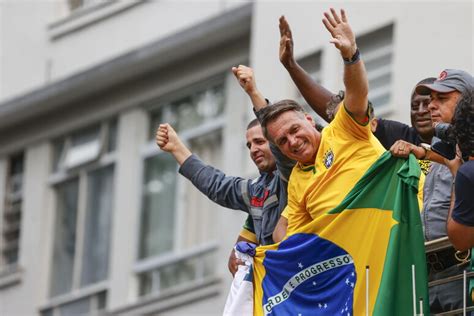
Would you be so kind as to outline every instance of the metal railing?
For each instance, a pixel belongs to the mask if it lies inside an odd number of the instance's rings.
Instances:
[[[436,286],[460,280],[464,280],[463,284],[464,288],[464,307],[459,309],[447,311],[436,315],[442,316],[455,315],[467,315],[467,311],[468,312],[474,311],[474,306],[467,307],[466,297],[468,292],[468,278],[474,277],[474,272],[468,272],[469,263],[459,263],[465,265],[465,270],[463,274],[456,275],[438,279],[428,282],[428,287]],[[453,247],[447,236],[431,241],[425,242],[425,251],[427,255],[435,252]]]

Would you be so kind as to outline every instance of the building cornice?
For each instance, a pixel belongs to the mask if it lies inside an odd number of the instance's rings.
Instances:
[[[131,51],[120,56],[60,80],[48,84],[28,93],[0,103],[0,130],[9,128],[22,122],[47,113],[51,111],[58,110],[80,100],[133,80],[164,67],[221,44],[250,32],[252,9],[252,4],[247,4],[193,26],[150,44]]]

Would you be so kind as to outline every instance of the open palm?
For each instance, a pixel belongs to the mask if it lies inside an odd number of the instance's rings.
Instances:
[[[332,37],[330,41],[332,43],[340,50],[341,54],[344,58],[351,58],[354,54],[357,48],[355,42],[355,37],[353,32],[349,24],[344,10],[342,8],[339,16],[333,8],[330,8],[331,14],[327,12],[324,13],[323,23],[328,31],[329,31]]]

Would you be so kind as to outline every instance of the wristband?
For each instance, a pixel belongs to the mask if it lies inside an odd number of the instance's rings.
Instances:
[[[347,65],[351,65],[357,63],[360,59],[361,55],[359,50],[357,47],[356,51],[353,56],[349,59],[347,58],[343,58],[344,64]]]

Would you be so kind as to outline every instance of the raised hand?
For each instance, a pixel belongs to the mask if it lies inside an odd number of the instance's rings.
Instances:
[[[291,30],[289,25],[284,15],[279,18],[280,41],[279,52],[279,58],[284,67],[287,68],[294,66],[295,63],[293,49],[293,40]]]
[[[165,123],[160,125],[156,133],[156,144],[164,151],[171,153],[177,161],[179,165],[182,165],[187,158],[191,156],[191,152],[189,150],[182,142],[175,131],[169,124]]]
[[[232,67],[232,71],[234,74],[240,85],[244,90],[249,95],[253,94],[258,91],[256,85],[253,69],[249,67],[242,65],[237,66],[239,67]]]
[[[340,50],[342,57],[350,59],[355,53],[357,49],[355,38],[354,34],[347,20],[346,13],[342,8],[340,11],[340,17],[335,10],[336,9],[330,8],[331,14],[327,12],[324,13],[323,23],[328,31],[329,31],[332,37],[330,41],[332,43]]]
[[[252,68],[242,65],[237,66],[239,67],[232,67],[232,71],[238,81],[240,85],[249,96],[255,109],[258,110],[266,106],[267,104],[265,99],[258,89],[257,90],[254,74]]]
[[[157,129],[156,136],[156,144],[164,151],[168,152],[172,152],[176,150],[178,146],[181,142],[178,136],[172,127],[167,123],[165,124],[160,124],[159,128]]]

